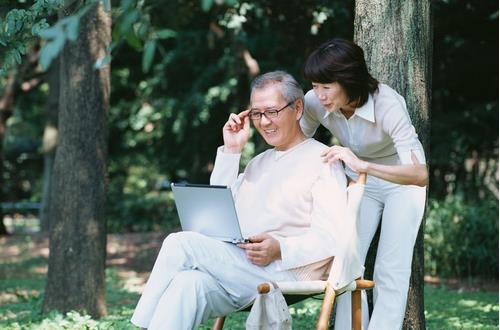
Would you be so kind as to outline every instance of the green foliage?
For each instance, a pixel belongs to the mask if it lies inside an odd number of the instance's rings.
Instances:
[[[177,37],[177,32],[171,29],[163,29],[152,24],[151,17],[148,8],[143,1],[127,0],[122,0],[119,7],[115,10],[113,34],[113,42],[109,49],[113,50],[119,48],[124,41],[130,46],[138,51],[142,51],[142,69],[143,73],[148,73],[153,62],[156,51],[160,51],[160,53],[165,54],[165,49],[158,41]]]
[[[82,16],[86,14],[89,9],[97,3],[102,3],[104,7],[108,10],[110,9],[110,0],[85,0],[82,5],[77,8],[75,13],[59,20],[52,26],[47,23],[47,19],[55,15],[58,10],[64,10],[66,4],[64,0],[37,0],[32,6],[27,9],[12,9],[6,15],[4,23],[0,18],[0,45],[3,46],[0,50],[5,51],[2,57],[0,54],[0,76],[5,75],[8,70],[22,62],[22,55],[25,55],[29,44],[40,38],[46,41],[43,45],[40,52],[40,64],[45,71],[62,50],[66,42],[72,42],[77,39],[78,33],[79,22]],[[101,59],[97,66],[103,65],[105,60]]]
[[[169,3],[158,6],[155,2],[138,4],[132,1],[122,1],[113,38],[118,41],[114,50],[112,86],[111,131],[110,163],[116,162],[125,167],[136,158],[147,158],[149,167],[160,169],[169,181],[185,180],[193,182],[207,182],[217,146],[222,142],[220,128],[230,112],[240,112],[248,103],[249,73],[242,56],[243,51],[248,51],[258,62],[261,72],[285,67],[299,78],[302,60],[306,55],[306,48],[329,36],[331,28],[347,37],[352,30],[352,23],[348,22],[349,14],[342,2],[330,1],[320,7],[312,1],[277,4],[264,1],[255,1],[251,3],[215,3],[206,13],[199,5],[199,0],[193,0],[175,4]],[[336,10],[320,25],[318,34],[313,36],[310,32],[314,14],[307,8],[315,8],[318,12],[327,6]],[[260,138],[256,134],[249,148],[258,152],[265,147]],[[149,31],[143,49],[138,31]],[[299,47],[284,47],[294,43],[297,38],[305,42]],[[132,31],[133,36],[125,34],[120,40],[118,35],[121,30]],[[128,58],[119,55],[126,52]],[[272,13],[280,12],[279,17]],[[208,30],[209,26],[218,26]]]
[[[427,214],[424,243],[426,274],[453,277],[475,277],[498,278],[498,211],[498,201],[490,199],[476,203],[466,203],[461,197],[452,197],[444,201],[430,200]]]
[[[46,40],[46,43],[40,52],[40,65],[46,70],[52,62],[62,50],[66,42],[72,42],[76,40],[78,36],[79,23],[81,18],[90,8],[90,6],[85,6],[76,14],[59,20],[56,24],[49,28],[39,31],[38,35],[42,38]]]
[[[433,2],[435,13],[434,25],[433,92],[432,99],[430,163],[430,195],[434,198],[443,199],[450,194],[462,195],[466,201],[473,202],[477,200],[493,198],[498,199],[498,119],[498,10],[498,3],[491,1],[473,1],[454,0]]]
[[[164,191],[160,184],[166,181],[164,177],[150,167],[146,164],[142,164],[130,165],[125,172],[121,168],[112,169],[114,176],[111,181],[108,192],[107,223],[109,231],[113,232],[128,231],[133,232],[156,231],[160,230],[167,231],[171,231],[179,228],[179,222],[175,208],[172,193],[169,191]],[[112,164],[111,167],[117,166],[117,164]]]
[[[35,0],[33,5],[25,9],[12,9],[6,14],[4,20],[0,18],[0,76],[4,75],[8,70],[17,64],[20,64],[22,60],[22,55],[26,54],[26,51],[30,42],[39,36],[40,32],[48,27],[47,18],[53,14],[64,5],[64,0]]]
[[[27,200],[40,201],[36,188],[42,169],[42,156],[39,152],[40,150],[43,131],[43,106],[44,93],[38,89],[32,93],[19,100],[16,105],[18,109],[29,109],[29,111],[15,111],[7,122],[7,133],[4,138],[3,143],[4,161],[3,183],[0,188],[3,198],[2,202],[9,201]]]

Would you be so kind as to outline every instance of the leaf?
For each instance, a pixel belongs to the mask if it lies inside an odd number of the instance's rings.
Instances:
[[[39,32],[39,36],[44,39],[54,39],[58,37],[59,36],[64,34],[60,24],[58,22],[57,24],[49,28],[44,29],[40,31]]]
[[[58,55],[64,46],[65,42],[64,35],[61,34],[51,41],[46,43],[43,47],[40,52],[40,64],[45,71],[50,65],[53,59],[58,56]]]
[[[156,31],[153,33],[153,37],[159,39],[163,39],[174,38],[177,36],[177,32],[173,30],[169,29],[163,29],[161,30]]]
[[[156,45],[156,41],[154,40],[148,40],[145,45],[144,48],[143,56],[142,61],[142,68],[144,73],[148,72],[151,66],[155,51]]]
[[[95,69],[99,69],[110,63],[112,58],[111,57],[110,55],[107,55],[103,57],[98,59],[95,63],[94,66]]]
[[[13,49],[11,52],[11,53],[15,60],[17,64],[21,64],[22,60],[20,52],[19,53],[18,49]]]
[[[121,3],[120,7],[124,9],[125,10],[126,10],[132,6],[133,5],[133,1],[131,0],[122,0]]]
[[[141,41],[134,33],[129,33],[125,35],[125,37],[130,46],[137,50],[140,50],[142,46]]]
[[[212,6],[213,4],[213,0],[201,0],[202,3],[201,4],[203,11],[208,12]]]
[[[101,0],[101,2],[103,6],[106,11],[110,11],[111,9],[111,4],[110,0]]]
[[[26,15],[26,11],[24,10],[20,10],[14,9],[9,12],[6,17],[7,27],[6,31],[5,31],[8,36],[13,35],[22,29],[24,22],[25,17]]]
[[[120,29],[120,32],[121,30],[123,34],[125,34],[129,33],[132,29],[131,28],[134,23],[140,18],[140,13],[135,9],[134,9],[124,15],[119,25]]]
[[[17,49],[20,53],[24,55],[25,53],[26,55],[26,45],[22,44],[19,44],[17,47]]]
[[[33,25],[31,31],[32,35],[35,36],[39,36],[41,31],[50,27],[45,18],[43,19]]]
[[[76,40],[78,36],[79,24],[79,17],[75,16],[70,16],[67,21],[66,24],[66,34],[67,38],[71,41],[75,41]]]

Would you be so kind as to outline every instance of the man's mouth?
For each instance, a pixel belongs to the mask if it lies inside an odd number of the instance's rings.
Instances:
[[[267,134],[271,134],[276,132],[278,130],[274,129],[264,129],[264,132]]]

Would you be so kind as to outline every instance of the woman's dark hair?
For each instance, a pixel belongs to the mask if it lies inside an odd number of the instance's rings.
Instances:
[[[324,43],[310,54],[304,66],[304,75],[306,79],[312,82],[323,84],[337,82],[345,89],[350,102],[355,101],[357,107],[361,106],[367,102],[370,93],[374,93],[378,87],[378,81],[369,74],[367,67],[362,48],[350,41],[338,38],[334,38]]]

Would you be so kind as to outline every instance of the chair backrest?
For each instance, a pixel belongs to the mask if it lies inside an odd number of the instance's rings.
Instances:
[[[347,199],[346,222],[345,231],[342,235],[344,256],[336,256],[332,265],[328,280],[335,290],[340,289],[362,275],[363,267],[359,253],[360,249],[357,234],[359,226],[359,218],[361,202],[365,188],[366,180],[366,173],[361,173],[355,183],[350,183],[347,189]],[[346,276],[352,273],[356,276],[352,278],[347,278]]]

